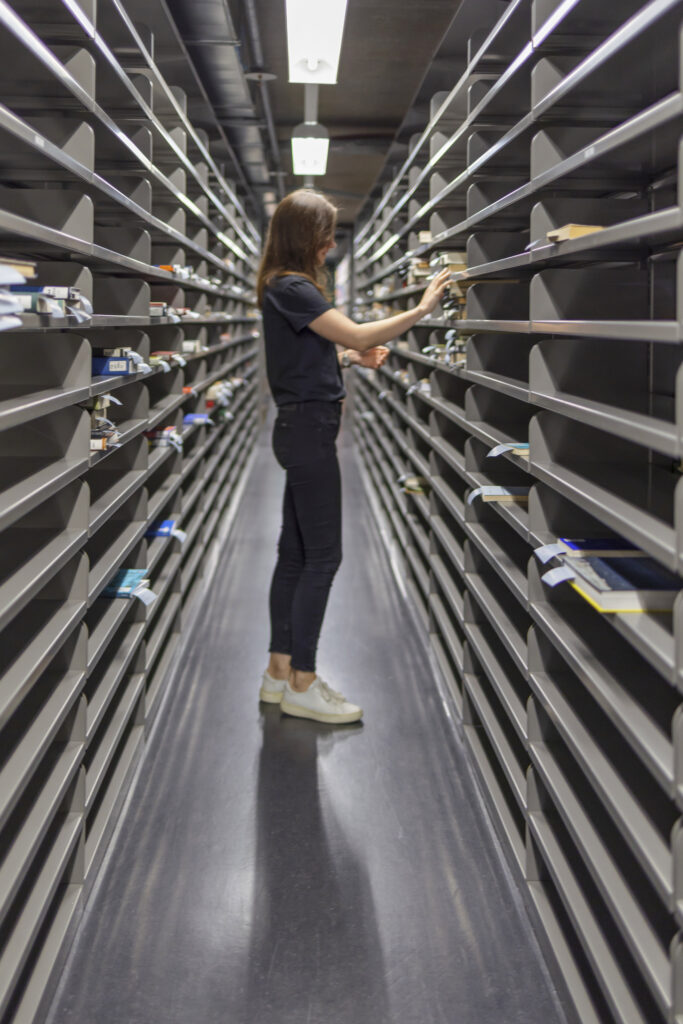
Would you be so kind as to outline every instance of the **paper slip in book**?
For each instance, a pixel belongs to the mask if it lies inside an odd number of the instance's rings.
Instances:
[[[547,239],[552,242],[559,242],[576,238],[603,230],[603,226],[570,223],[551,230],[547,232]]]
[[[603,612],[666,612],[671,610],[678,592],[683,586],[683,580],[664,569],[650,557],[627,558],[601,558],[600,557],[571,558],[571,586],[597,610]]]

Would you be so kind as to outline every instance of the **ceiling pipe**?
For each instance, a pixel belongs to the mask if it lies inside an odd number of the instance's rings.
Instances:
[[[270,99],[268,81],[262,78],[259,82],[261,93],[261,98],[276,175],[278,198],[282,198],[284,194],[284,173],[280,160],[279,146]],[[263,53],[257,14],[254,0],[243,0],[243,8],[250,39],[250,47],[254,70],[263,70]]]

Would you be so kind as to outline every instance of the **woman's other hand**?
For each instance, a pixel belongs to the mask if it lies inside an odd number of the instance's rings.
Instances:
[[[390,352],[389,348],[382,346],[378,346],[364,353],[358,361],[358,365],[373,369],[378,369],[384,364]]]
[[[452,272],[447,268],[438,273],[432,280],[426,289],[418,306],[423,316],[431,313],[440,301],[447,286]]]

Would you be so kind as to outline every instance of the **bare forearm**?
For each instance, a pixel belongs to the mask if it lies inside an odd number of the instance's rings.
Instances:
[[[417,323],[425,314],[419,305],[412,309],[376,322],[357,324],[354,342],[349,345],[361,352],[366,351],[377,346],[382,345],[399,337]]]

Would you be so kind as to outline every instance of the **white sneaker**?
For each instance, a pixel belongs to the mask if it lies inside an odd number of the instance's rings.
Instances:
[[[364,713],[360,707],[346,700],[343,695],[331,689],[320,677],[316,676],[315,680],[305,692],[294,691],[287,682],[285,686],[280,709],[290,715],[330,724],[340,724],[358,722]]]
[[[280,704],[285,689],[286,681],[274,679],[266,670],[263,675],[261,687],[259,693],[260,700],[267,703]]]

